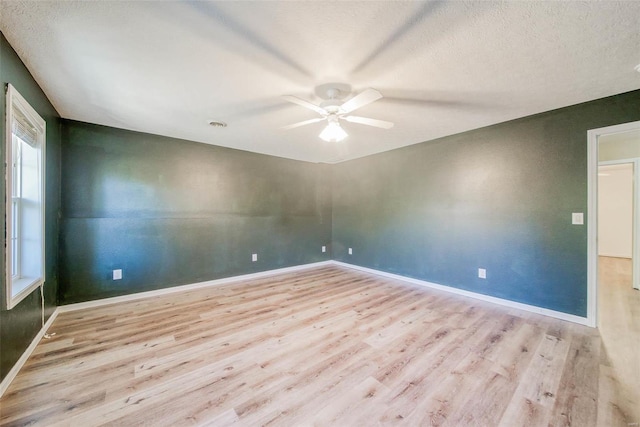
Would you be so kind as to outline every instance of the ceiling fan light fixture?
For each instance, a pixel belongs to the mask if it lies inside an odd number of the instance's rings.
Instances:
[[[330,121],[327,125],[319,135],[321,139],[327,142],[339,142],[345,139],[348,135],[344,129],[340,125],[337,121]]]
[[[326,142],[338,142],[344,140],[348,135],[340,125],[340,120],[386,129],[391,129],[395,125],[391,122],[364,117],[347,115],[353,111],[382,98],[382,94],[377,90],[369,88],[352,97],[345,102],[341,101],[344,93],[350,92],[350,85],[332,83],[316,87],[316,91],[324,100],[319,106],[301,98],[291,95],[282,96],[287,101],[296,104],[318,113],[321,117],[296,123],[282,127],[282,129],[291,129],[325,120],[329,123],[318,136]]]

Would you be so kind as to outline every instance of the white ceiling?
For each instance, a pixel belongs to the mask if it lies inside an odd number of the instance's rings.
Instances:
[[[202,2],[0,1],[0,28],[60,113],[65,118],[186,139],[306,161],[335,162],[384,151],[544,111],[640,88],[640,74],[633,68],[640,63],[640,1],[559,2],[499,2],[481,1],[431,2]],[[316,113],[282,100],[281,95],[295,95],[317,103],[313,86],[334,81],[349,83],[357,93],[368,87],[377,88],[385,97],[355,112],[359,115],[395,122],[395,128],[384,130],[352,123],[342,125],[350,136],[342,143],[325,143],[317,137],[325,123],[317,123],[286,131],[281,126],[316,117]],[[213,119],[229,123],[226,129],[213,128],[206,123]]]

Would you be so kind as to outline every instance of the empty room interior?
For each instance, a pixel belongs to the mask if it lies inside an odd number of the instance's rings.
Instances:
[[[639,426],[640,414],[640,2],[414,1],[398,2],[0,1],[0,122],[4,231],[0,280],[0,426],[186,425],[377,426]]]

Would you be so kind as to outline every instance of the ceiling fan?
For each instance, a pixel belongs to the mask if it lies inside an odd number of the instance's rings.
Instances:
[[[330,83],[316,87],[315,91],[321,98],[325,99],[321,104],[317,105],[296,96],[286,95],[283,99],[314,111],[322,116],[321,117],[300,122],[283,127],[283,129],[290,129],[327,120],[327,125],[320,134],[320,138],[328,142],[336,142],[341,141],[349,135],[344,130],[340,125],[340,120],[372,126],[385,129],[391,129],[395,123],[370,118],[348,115],[355,110],[382,98],[382,93],[370,87],[343,103],[342,99],[352,91],[349,85],[337,83]]]

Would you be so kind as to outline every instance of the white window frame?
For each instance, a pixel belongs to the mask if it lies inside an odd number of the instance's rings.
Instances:
[[[10,310],[37,288],[45,282],[45,210],[46,168],[45,164],[46,152],[46,123],[42,118],[16,90],[10,83],[7,88],[6,101],[6,134],[5,138],[6,154],[5,158],[6,190],[6,202],[5,225],[6,234],[5,293],[5,307]],[[16,110],[28,120],[37,134],[36,143],[39,148],[40,187],[40,239],[41,245],[40,256],[41,268],[39,277],[12,277],[12,264],[18,255],[13,253],[12,244],[14,225],[13,210],[13,161],[14,157],[12,124]]]

